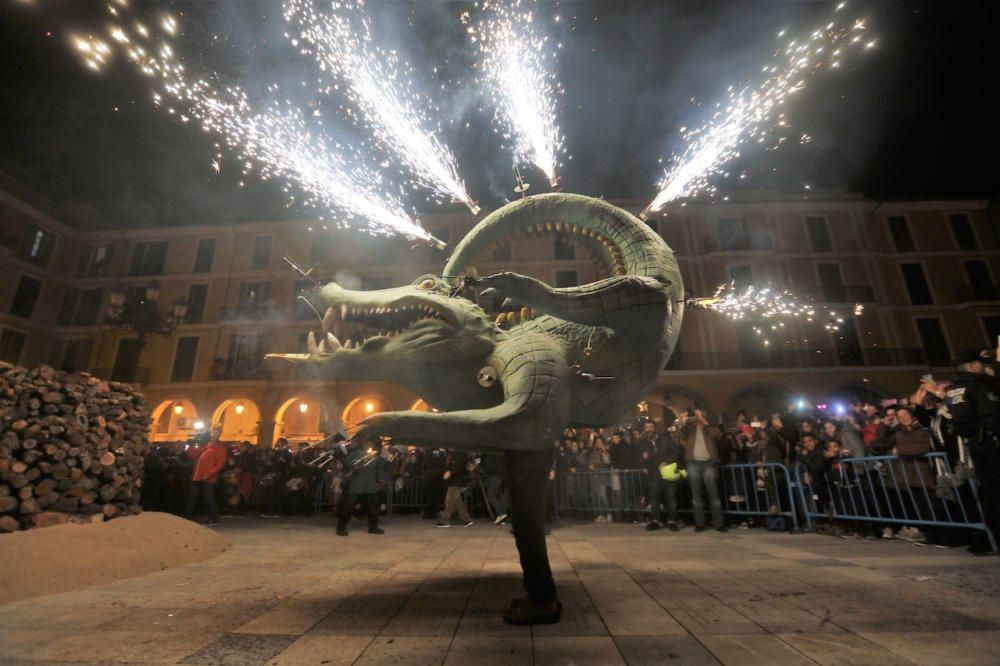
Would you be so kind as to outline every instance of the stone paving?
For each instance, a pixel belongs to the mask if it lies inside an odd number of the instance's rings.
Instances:
[[[432,529],[429,522],[401,516],[385,522],[386,536],[373,536],[358,528],[347,539],[334,536],[332,519],[235,519],[219,527],[235,548],[210,562],[150,574],[99,587],[0,606],[0,663],[360,664],[664,664],[990,664],[1000,664],[1000,561],[896,541],[859,541],[807,534],[768,533],[760,531],[649,533],[634,525],[566,524],[553,528],[548,544],[565,611],[560,624],[530,628],[506,627],[499,616],[511,598],[521,595],[516,550],[507,530],[482,522],[471,528]]]

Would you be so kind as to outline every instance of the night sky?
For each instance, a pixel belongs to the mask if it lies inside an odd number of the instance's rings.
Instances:
[[[807,133],[814,140],[804,145],[792,141],[776,152],[748,149],[732,172],[747,171],[742,187],[796,192],[805,187],[851,190],[877,199],[991,197],[998,195],[996,85],[999,60],[994,43],[1000,10],[995,2],[850,2],[847,13],[866,18],[878,48],[848,57],[841,71],[817,75],[795,103],[786,107],[792,139]],[[98,75],[85,70],[69,45],[69,32],[103,32],[104,2],[0,0],[0,168],[52,198],[82,224],[105,227],[129,227],[301,216],[297,210],[285,210],[278,186],[251,178],[239,189],[237,169],[212,172],[213,141],[192,124],[184,126],[150,104],[150,85],[121,62]],[[682,147],[677,129],[703,123],[709,105],[724,98],[727,86],[754,80],[778,44],[777,31],[787,27],[790,35],[821,23],[832,12],[833,2],[722,2],[653,0],[649,2],[569,2],[540,4],[541,22],[564,47],[558,54],[558,76],[566,92],[557,103],[567,151],[561,171],[565,190],[610,198],[652,199],[662,167],[657,162]],[[457,18],[465,3],[369,1],[374,33],[380,44],[400,50],[414,65],[418,83],[430,90],[445,82],[446,92],[435,92],[445,141],[455,152],[470,192],[490,209],[511,193],[510,154],[502,150],[489,122],[494,111],[471,76],[475,54]],[[219,71],[221,80],[240,84],[252,95],[266,96],[265,86],[274,81],[297,91],[296,103],[336,105],[295,84],[318,77],[313,61],[296,53],[285,37],[279,0],[261,1],[168,3],[181,20],[183,34],[174,40],[190,72]],[[332,111],[323,117],[329,134],[351,136]],[[547,188],[541,174],[528,172],[537,192]],[[739,186],[720,180],[721,190]]]

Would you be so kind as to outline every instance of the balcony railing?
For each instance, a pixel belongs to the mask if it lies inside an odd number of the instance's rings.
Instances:
[[[245,361],[238,362],[225,358],[216,358],[213,363],[211,377],[212,381],[241,380],[271,379],[271,368],[263,360]]]
[[[985,284],[967,285],[958,286],[955,290],[955,299],[958,303],[981,302],[995,301],[1000,300],[1000,287],[994,284],[984,283]]]
[[[773,249],[773,238],[768,234],[749,234],[749,235],[730,238],[709,237],[705,239],[705,253],[722,252],[759,251],[768,251]]]
[[[871,286],[860,285],[858,286],[844,286],[828,288],[819,287],[807,288],[804,294],[814,301],[820,303],[870,303],[875,301],[874,291]]]
[[[763,348],[758,352],[751,353],[731,352],[709,352],[681,353],[672,358],[667,367],[667,371],[682,371],[720,369],[724,370],[769,368],[774,369],[786,368],[790,369],[805,368],[873,366],[925,366],[929,364],[947,363],[946,359],[928,359],[923,348],[868,348],[861,350],[838,350],[833,348],[817,349],[771,349]]]

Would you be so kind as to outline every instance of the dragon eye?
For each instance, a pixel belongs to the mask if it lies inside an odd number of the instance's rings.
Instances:
[[[427,290],[434,289],[436,285],[436,281],[432,278],[426,278],[421,280],[417,286],[418,289]]]

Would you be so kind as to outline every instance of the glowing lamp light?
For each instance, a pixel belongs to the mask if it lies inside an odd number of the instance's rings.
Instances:
[[[237,415],[242,415],[245,409],[245,407],[242,402],[239,402],[235,407],[235,411]]]
[[[174,405],[173,410],[176,415],[179,415],[183,413],[184,409],[183,405],[179,403]]]
[[[371,413],[375,410],[375,406],[373,402],[366,402],[364,408],[367,413]]]
[[[200,421],[195,421],[193,425],[196,430],[200,430],[204,429],[205,425],[204,422],[199,420]]]
[[[304,414],[308,411],[309,407],[307,403],[303,402],[299,404],[299,408],[300,412]]]
[[[802,398],[797,401],[797,407],[800,411],[801,410],[805,408],[805,402]]]

